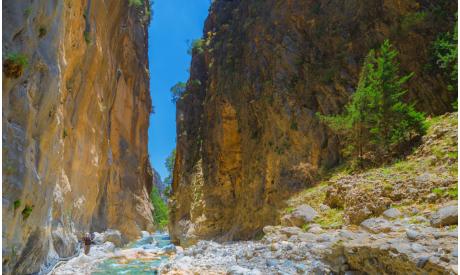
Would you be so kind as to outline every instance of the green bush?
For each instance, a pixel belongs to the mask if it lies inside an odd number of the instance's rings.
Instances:
[[[443,72],[449,83],[448,89],[453,92],[457,92],[458,84],[457,85],[458,79],[458,27],[456,22],[453,32],[447,32],[440,35],[433,44],[433,48],[434,56],[436,64]]]
[[[17,210],[21,205],[21,200],[16,200],[13,202],[13,206],[14,210]]]
[[[29,217],[32,212],[34,206],[26,205],[23,210],[22,213],[23,220],[25,220]]]
[[[167,169],[169,174],[168,175],[164,180],[163,182],[168,186],[166,187],[170,187],[172,183],[173,172],[175,163],[176,151],[176,149],[173,149],[171,153],[167,158],[165,162],[165,165]]]
[[[141,0],[128,0],[129,6],[132,7],[130,6],[140,7],[143,3],[143,1]]]
[[[167,226],[168,222],[168,209],[166,204],[162,199],[156,186],[154,186],[150,195],[150,198],[154,209],[152,213],[153,214],[154,222],[160,229],[164,229]]]
[[[28,59],[26,55],[18,53],[10,53],[6,55],[6,60],[11,62],[17,65],[19,65],[23,67],[27,67],[29,63],[28,64]]]
[[[172,97],[172,102],[175,103],[180,99],[182,98],[186,91],[186,83],[182,82],[178,82],[173,87],[172,86],[170,90]]]
[[[408,92],[401,87],[414,75],[399,76],[399,65],[396,60],[397,54],[387,39],[377,52],[372,49],[367,56],[363,65],[357,89],[346,106],[344,114],[333,116],[326,116],[318,114],[319,118],[335,132],[343,137],[345,142],[344,154],[358,161],[358,165],[362,167],[364,158],[379,161],[386,158],[402,144],[416,136],[424,133],[426,128],[424,123],[425,119],[423,114],[415,111],[413,105],[404,103],[402,97]]]
[[[195,39],[197,40],[193,40],[187,52],[187,53],[191,55],[195,53],[200,54],[204,52],[205,40],[203,39]]]

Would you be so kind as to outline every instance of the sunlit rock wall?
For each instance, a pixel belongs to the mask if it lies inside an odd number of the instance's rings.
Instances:
[[[3,4],[3,59],[4,65],[8,54],[21,53],[27,58],[28,64],[19,78],[3,75],[2,113],[3,133],[3,192],[2,196],[3,216],[3,273],[27,274],[39,271],[44,264],[50,264],[58,258],[73,255],[78,239],[86,231],[101,231],[108,228],[120,229],[127,241],[138,236],[140,230],[151,229],[152,224],[151,207],[148,196],[152,185],[152,173],[148,164],[147,133],[151,108],[147,52],[147,28],[149,13],[147,6],[128,6],[128,1],[89,0],[85,1],[57,1],[41,0],[27,1],[5,0]]]
[[[171,203],[170,232],[175,242],[187,244],[201,238],[224,240],[257,237],[264,225],[276,223],[283,199],[294,192],[311,184],[324,169],[335,165],[339,160],[338,140],[316,119],[315,112],[330,114],[339,113],[356,87],[362,62],[370,49],[378,47],[385,39],[389,39],[399,51],[402,73],[415,72],[415,77],[410,81],[407,99],[415,101],[418,109],[430,114],[439,114],[452,109],[451,103],[457,94],[449,92],[440,72],[434,69],[431,52],[431,44],[440,33],[453,29],[457,7],[455,1],[395,0],[368,1],[352,0],[348,1],[286,0],[215,0],[205,25],[203,45],[194,50],[190,78],[186,94],[177,104],[177,154]]]

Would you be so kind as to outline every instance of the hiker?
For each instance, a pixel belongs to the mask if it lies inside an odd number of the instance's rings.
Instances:
[[[86,233],[84,237],[83,238],[84,252],[87,256],[88,255],[90,251],[90,247],[93,240],[93,239],[90,234],[91,233]]]

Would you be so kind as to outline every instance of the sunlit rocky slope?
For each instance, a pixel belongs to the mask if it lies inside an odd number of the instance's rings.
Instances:
[[[318,121],[314,113],[332,114],[339,113],[356,87],[363,59],[370,49],[378,47],[384,39],[390,39],[400,53],[399,57],[403,73],[415,72],[415,77],[409,82],[407,99],[416,102],[416,108],[429,114],[441,114],[452,109],[451,103],[456,95],[447,89],[447,84],[432,65],[431,44],[439,33],[454,29],[456,3],[451,1],[322,1],[304,0],[230,1],[218,0],[213,2],[205,27],[203,39],[194,44],[190,78],[187,85],[187,91],[177,105],[177,151],[170,216],[170,232],[175,242],[188,245],[199,239],[235,240],[252,238],[262,231],[264,225],[279,222],[278,209],[283,207],[283,200],[293,193],[311,184],[323,171],[336,165],[340,159],[337,137]]]
[[[127,1],[55,1],[41,0],[27,1],[5,0],[2,7],[3,19],[3,108],[2,113],[3,135],[3,187],[2,200],[3,222],[3,273],[8,274],[27,274],[39,271],[42,265],[75,253],[78,238],[85,232],[115,228],[121,231],[126,239],[138,238],[140,230],[151,229],[152,223],[151,207],[148,196],[153,181],[147,151],[147,132],[149,115],[152,107],[148,88],[147,29],[149,12],[146,6],[129,6]]]

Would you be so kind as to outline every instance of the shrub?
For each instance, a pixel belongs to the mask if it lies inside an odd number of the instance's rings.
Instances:
[[[345,141],[344,154],[358,161],[358,165],[362,168],[365,157],[369,159],[378,160],[386,157],[400,145],[425,132],[424,115],[415,111],[413,105],[403,103],[402,98],[406,92],[402,87],[414,74],[399,77],[399,65],[396,61],[397,51],[393,50],[390,43],[387,39],[377,52],[371,49],[364,62],[356,92],[352,96],[350,102],[346,105],[344,114],[335,116],[326,116],[318,114],[320,119],[339,135],[343,136]]]
[[[172,95],[172,102],[175,103],[180,99],[181,99],[184,94],[186,91],[186,83],[182,82],[178,82],[172,87],[171,87],[170,91]]]
[[[29,16],[30,16],[32,12],[32,8],[30,7],[29,7],[25,9],[24,12],[24,16],[28,17]]]
[[[129,6],[132,7],[130,6],[140,7],[143,3],[143,1],[141,0],[128,0]]]
[[[8,54],[7,54],[3,64],[3,69],[6,76],[12,78],[17,78],[21,76],[24,70],[28,65],[28,59],[24,54],[16,53],[10,53]]]
[[[34,206],[26,205],[23,210],[22,213],[23,220],[25,220],[29,217],[32,212]]]
[[[15,211],[21,206],[21,200],[15,200],[13,203],[13,207]]]
[[[193,40],[187,52],[188,54],[192,55],[195,53],[200,54],[204,52],[205,40],[203,39],[195,39],[197,40]]]
[[[171,186],[173,178],[173,173],[175,162],[176,153],[176,149],[173,149],[173,150],[170,155],[169,155],[165,161],[165,165],[168,171],[169,175],[165,178],[163,182],[169,187]],[[169,195],[169,192],[168,193]]]
[[[448,89],[453,92],[457,92],[458,70],[458,27],[456,22],[453,32],[447,32],[440,35],[433,44],[433,51],[436,64],[443,72],[449,83]]]

